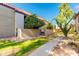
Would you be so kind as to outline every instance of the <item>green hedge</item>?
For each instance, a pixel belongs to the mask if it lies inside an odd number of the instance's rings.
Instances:
[[[53,26],[50,22],[49,24],[42,26],[41,29],[53,29]]]
[[[43,21],[36,18],[36,15],[32,15],[25,17],[24,26],[25,30],[27,27],[29,29],[34,28],[38,28],[46,24],[43,22]]]

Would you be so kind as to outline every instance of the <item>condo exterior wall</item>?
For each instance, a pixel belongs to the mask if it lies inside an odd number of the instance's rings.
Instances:
[[[75,20],[76,30],[78,34],[79,32],[79,18],[78,16]]]
[[[15,30],[18,29],[24,29],[24,14],[26,16],[27,14],[27,16],[32,14],[25,11],[21,10],[17,8],[12,7],[8,5],[1,3],[0,4],[0,37],[5,37],[12,36],[16,36],[17,31]],[[42,20],[46,23],[44,24],[48,24],[48,22],[43,20],[41,17],[36,17],[40,20]]]
[[[15,11],[11,9],[4,6],[0,5],[0,37],[15,36],[16,35],[15,22]]]
[[[15,12],[15,22],[16,24],[15,25],[17,29],[24,29],[24,15],[17,12]]]

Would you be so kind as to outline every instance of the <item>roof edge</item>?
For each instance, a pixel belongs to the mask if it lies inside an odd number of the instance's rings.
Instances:
[[[5,3],[0,3],[0,5],[4,6],[13,10],[16,12],[18,12],[25,15],[31,15],[33,14],[22,10],[18,8],[13,7]],[[37,16],[37,18],[44,21],[48,23],[48,21],[47,21],[41,17],[39,16]]]

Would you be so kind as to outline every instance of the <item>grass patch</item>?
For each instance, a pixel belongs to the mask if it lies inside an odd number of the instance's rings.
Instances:
[[[31,40],[23,41],[19,42],[8,40],[0,40],[0,49],[2,50],[6,50],[7,52],[6,48],[12,49],[12,47],[17,47],[21,49],[21,50],[17,52],[14,54],[12,55],[20,56],[33,50],[36,48],[37,48],[43,44],[49,41],[44,37],[40,37],[42,38],[38,38]]]
[[[2,49],[6,48],[10,46],[15,46],[15,47],[21,44],[23,41],[19,42],[8,40],[0,40],[0,49]]]
[[[21,50],[14,55],[19,56],[20,56],[36,48],[37,48],[48,41],[49,40],[47,40],[43,38],[38,38],[34,40],[30,40],[23,42],[19,45],[21,48]]]
[[[0,49],[3,48],[10,46],[12,46],[16,44],[16,42],[15,41],[7,40],[0,40]]]

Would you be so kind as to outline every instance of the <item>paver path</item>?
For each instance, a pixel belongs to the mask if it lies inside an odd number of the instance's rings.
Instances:
[[[63,38],[62,37],[58,37],[50,41],[42,46],[38,48],[30,54],[27,56],[48,56],[49,51],[57,45]]]

